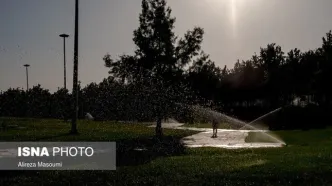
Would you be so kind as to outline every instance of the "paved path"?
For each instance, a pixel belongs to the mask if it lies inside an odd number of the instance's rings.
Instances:
[[[232,149],[237,148],[251,148],[274,147],[282,147],[284,143],[249,143],[245,142],[245,138],[247,137],[249,132],[260,132],[264,133],[267,130],[238,130],[218,129],[218,138],[211,138],[213,130],[208,128],[197,128],[183,127],[181,123],[163,123],[162,126],[163,128],[176,129],[189,130],[200,131],[200,133],[195,134],[191,136],[186,137],[182,139],[183,143],[188,147],[215,147]],[[148,127],[155,127],[155,125],[151,125],[153,126]]]

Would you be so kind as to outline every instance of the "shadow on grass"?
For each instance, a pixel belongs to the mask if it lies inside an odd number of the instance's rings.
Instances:
[[[331,171],[328,160],[323,161],[314,157],[306,156],[300,156],[294,159],[288,158],[283,161],[276,161],[254,160],[250,160],[246,163],[241,163],[241,165],[237,167],[237,169],[229,172],[225,174],[221,171],[215,171],[205,175],[202,177],[198,176],[197,180],[210,180],[203,185],[214,185],[222,180],[229,183],[231,185],[251,185],[331,185],[332,182]],[[300,163],[296,163],[300,160],[298,159],[303,160],[309,160],[305,162],[313,162],[317,161],[317,163],[325,165],[325,168],[317,168],[316,164]],[[192,183],[185,183],[190,185],[194,183]]]
[[[65,133],[57,135],[52,136],[48,136],[37,138],[36,137],[35,141],[40,141],[47,140],[45,141],[53,139],[60,137],[69,136],[74,135],[69,133],[69,132],[67,133]]]
[[[157,158],[162,157],[170,156],[179,155],[183,154],[185,148],[181,142],[179,137],[168,136],[164,136],[161,140],[155,137],[150,137],[130,139],[125,140],[117,141],[117,167],[126,166],[134,166],[147,163]]]

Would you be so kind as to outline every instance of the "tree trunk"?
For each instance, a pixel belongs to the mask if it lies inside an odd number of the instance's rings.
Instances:
[[[158,116],[157,119],[156,131],[156,135],[159,139],[160,138],[163,136],[162,125],[162,117]]]

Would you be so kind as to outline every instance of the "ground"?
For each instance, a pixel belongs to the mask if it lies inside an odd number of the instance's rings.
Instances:
[[[211,128],[211,123],[201,123],[189,124],[187,123],[182,126],[187,127],[203,128]],[[227,123],[220,123],[219,126],[219,128],[226,129],[234,129],[237,127],[231,127],[233,126]]]
[[[0,141],[17,141],[28,140],[51,141],[117,141],[118,150],[117,171],[52,171],[0,172],[0,185],[120,185],[251,185],[332,185],[332,129],[300,131],[279,131],[274,133],[287,143],[287,147],[277,148],[243,149],[199,148],[185,148],[179,143],[180,139],[197,133],[199,131],[164,129],[165,137],[161,142],[153,137],[154,129],[142,124],[129,124],[109,122],[91,122],[79,121],[79,127],[80,135],[74,136],[68,136],[69,124],[58,120],[11,119],[6,122],[13,126],[17,125],[22,128],[14,127],[1,131]],[[132,150],[138,146],[143,146],[147,148],[147,152],[137,152]],[[248,135],[249,140],[255,133]]]
[[[280,147],[286,144],[276,136],[270,133],[266,130],[257,130],[259,129],[251,130],[240,130],[220,128],[227,125],[222,125],[218,130],[217,138],[212,138],[213,128],[202,128],[202,126],[207,126],[207,124],[200,124],[201,128],[196,128],[195,125],[185,125],[181,123],[172,123],[164,123],[163,126],[164,128],[186,130],[199,131],[199,133],[186,137],[181,140],[186,147],[216,147],[232,149],[239,148],[251,148],[274,147]],[[150,127],[155,127],[155,125],[151,125]]]

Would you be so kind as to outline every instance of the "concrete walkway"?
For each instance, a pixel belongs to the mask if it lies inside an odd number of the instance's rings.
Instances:
[[[247,137],[249,132],[261,132],[263,133],[268,131],[264,130],[238,130],[218,129],[218,138],[211,138],[213,132],[212,128],[197,128],[183,127],[181,123],[163,123],[162,126],[164,128],[174,129],[199,131],[201,132],[184,138],[183,137],[182,142],[188,147],[215,147],[231,149],[244,148],[257,148],[278,147],[282,147],[284,144],[280,142],[272,143],[249,143],[245,142],[246,137]],[[153,126],[148,127],[155,127],[155,125],[151,125]]]

